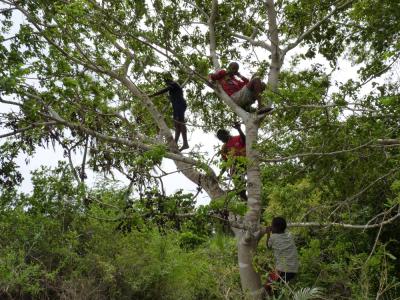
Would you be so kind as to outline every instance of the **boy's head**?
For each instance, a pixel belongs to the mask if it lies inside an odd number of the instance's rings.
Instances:
[[[225,143],[229,141],[230,135],[228,131],[224,129],[220,129],[218,130],[216,135],[219,140]]]
[[[238,72],[239,68],[239,64],[236,62],[231,62],[228,66],[228,72],[231,74],[236,74]]]
[[[285,230],[287,226],[286,221],[283,217],[274,217],[272,221],[272,233],[284,233]]]

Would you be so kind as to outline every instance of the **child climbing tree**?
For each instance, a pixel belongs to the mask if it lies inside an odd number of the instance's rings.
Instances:
[[[397,193],[398,156],[398,85],[392,80],[384,83],[373,80],[390,71],[399,58],[398,37],[400,17],[393,16],[400,11],[397,1],[276,1],[272,0],[258,1],[116,1],[74,0],[70,1],[0,0],[2,33],[0,53],[2,58],[0,72],[1,104],[12,108],[12,112],[1,114],[1,125],[8,130],[1,138],[11,137],[15,151],[29,153],[51,142],[62,147],[67,157],[77,150],[90,149],[90,158],[82,163],[96,172],[119,171],[134,180],[133,172],[147,175],[166,158],[172,160],[180,172],[209,195],[211,203],[227,194],[207,160],[197,153],[182,155],[157,102],[148,97],[160,68],[194,75],[194,85],[187,93],[188,106],[191,112],[207,130],[213,131],[211,120],[227,125],[233,116],[240,118],[246,129],[247,210],[244,215],[231,214],[229,220],[237,241],[238,265],[243,293],[255,299],[262,299],[264,292],[261,278],[254,267],[253,258],[265,230],[260,221],[269,216],[271,207],[282,210],[289,215],[298,212],[290,226],[334,226],[359,229],[379,228],[379,233],[370,233],[371,255],[375,252],[385,226],[394,222],[400,215]],[[274,103],[274,114],[256,114],[245,110],[228,95],[218,81],[209,83],[207,76],[232,60],[238,61],[253,73],[257,73],[267,82],[263,93],[257,95],[263,103]],[[357,70],[354,77],[335,81],[332,77],[345,57],[350,57]],[[0,166],[5,173],[10,163],[3,157]],[[372,90],[365,98],[360,89],[368,86]],[[69,159],[71,170],[77,172],[73,160]],[[298,188],[305,192],[296,195]]]
[[[177,144],[181,134],[182,134],[183,144],[179,151],[181,151],[189,148],[187,137],[187,130],[185,122],[185,113],[187,106],[186,102],[183,96],[183,92],[182,88],[178,83],[174,82],[170,73],[166,73],[162,76],[164,80],[167,85],[167,87],[149,96],[149,97],[153,97],[168,92],[169,96],[173,109],[173,116],[175,128],[175,141]]]

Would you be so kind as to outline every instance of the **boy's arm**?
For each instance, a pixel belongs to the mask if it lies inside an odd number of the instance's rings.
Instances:
[[[233,127],[238,130],[240,136],[244,143],[246,143],[246,137],[242,130],[241,129],[240,123],[239,122],[235,122]]]
[[[169,91],[170,87],[167,87],[150,95],[148,96],[151,97],[152,97],[160,95]]]
[[[271,227],[267,227],[267,229],[266,236],[267,234],[266,244],[267,248],[271,248],[271,246],[272,246],[270,242],[272,242],[271,237]]]
[[[244,82],[247,83],[249,82],[249,79],[242,75],[238,72],[236,75],[237,76]]]
[[[220,70],[218,71],[217,71],[211,74],[209,74],[209,77],[211,81],[215,81],[221,79],[226,75],[226,71],[224,70]]]

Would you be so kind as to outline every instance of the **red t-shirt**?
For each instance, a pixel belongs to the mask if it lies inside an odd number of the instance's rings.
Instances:
[[[240,136],[234,136],[229,139],[227,143],[222,146],[221,152],[222,158],[223,160],[227,160],[227,156],[234,156],[232,157],[239,156],[246,156],[246,145],[245,143]]]
[[[242,89],[249,81],[249,80],[245,78],[242,80],[237,77],[234,75],[228,75],[226,70],[222,69],[213,74],[210,74],[210,78],[213,80],[217,80],[220,84],[225,92],[230,96],[236,92]]]

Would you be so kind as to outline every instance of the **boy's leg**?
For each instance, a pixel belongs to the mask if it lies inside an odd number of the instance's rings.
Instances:
[[[182,133],[183,143],[182,147],[178,150],[181,151],[189,148],[189,145],[187,139],[187,129],[184,116],[186,108],[185,106],[181,106],[183,107],[178,107],[176,110],[176,121],[178,124],[179,128],[179,132]],[[178,138],[179,140],[179,135]]]
[[[255,101],[253,94],[253,90],[252,92],[246,85],[242,89],[235,93],[231,95],[231,99],[240,107],[248,112],[252,112],[250,110],[251,106]]]
[[[187,139],[187,128],[185,123],[181,123],[180,125],[181,127],[181,131],[183,140],[183,144],[181,148],[178,150],[181,151],[189,148],[189,145]]]
[[[176,143],[178,143],[181,132],[181,128],[180,123],[178,120],[174,119],[175,134],[175,138],[174,139]]]
[[[181,132],[181,121],[182,111],[180,105],[173,105],[173,115],[175,130],[175,142],[178,143]]]
[[[266,113],[274,109],[271,108],[273,107],[267,107],[263,106],[262,100],[261,97],[262,92],[266,89],[266,84],[259,79],[261,78],[255,77],[247,84],[247,86],[253,93],[254,101],[257,101],[258,107],[258,113],[261,114]]]
[[[297,273],[287,272],[278,271],[279,276],[286,282],[288,282],[295,278],[296,274]]]

